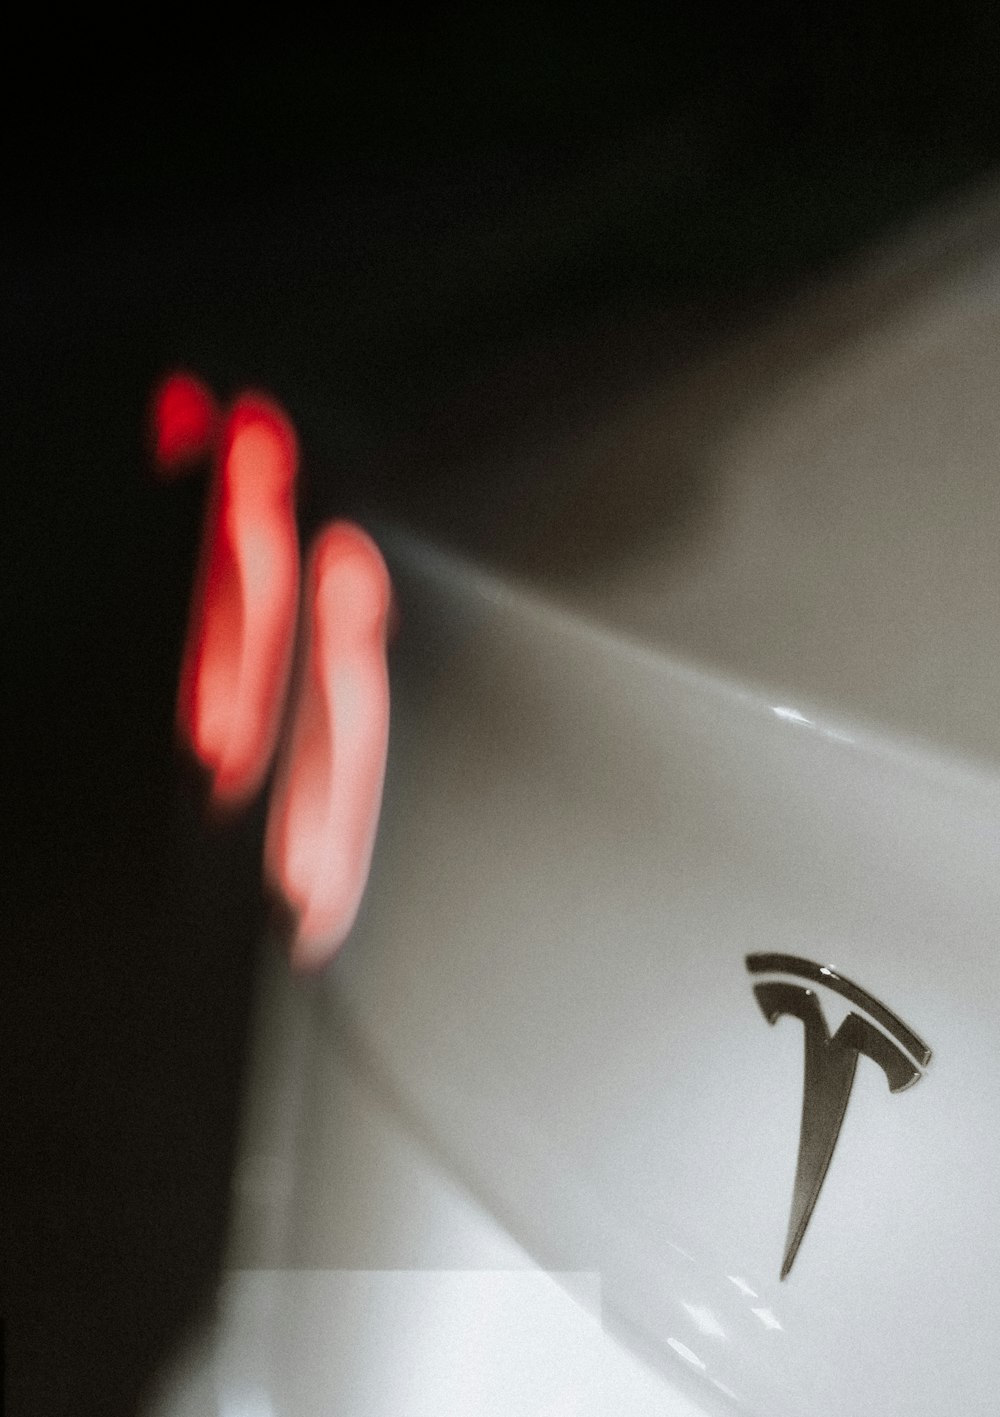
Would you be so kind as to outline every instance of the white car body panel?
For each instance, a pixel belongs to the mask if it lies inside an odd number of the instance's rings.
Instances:
[[[664,1412],[988,1417],[1000,1387],[1000,975],[996,964],[1000,909],[1000,212],[991,198],[845,276],[775,324],[700,362],[566,452],[564,495],[541,539],[589,533],[658,475],[649,447],[698,458],[714,493],[700,525],[681,542],[652,526],[632,553],[575,578],[516,576],[388,524],[377,530],[399,594],[403,625],[393,660],[393,724],[383,823],[367,899],[354,935],[324,979],[291,984],[272,970],[248,1115],[232,1259],[239,1271],[532,1270],[597,1277],[605,1349],[623,1386],[601,1390],[581,1357],[563,1386],[581,1411]],[[744,962],[751,951],[778,951],[842,970],[912,1025],[934,1053],[920,1084],[896,1096],[863,1057],[832,1162],[791,1274],[778,1280],[799,1141],[803,1025],[762,1018]],[[281,1380],[257,1375],[274,1412],[298,1412]],[[236,1299],[222,1309],[230,1370],[240,1349]],[[503,1373],[517,1344],[460,1359]],[[219,1341],[199,1350],[198,1373],[221,1363]],[[508,1411],[543,1411],[535,1393]]]

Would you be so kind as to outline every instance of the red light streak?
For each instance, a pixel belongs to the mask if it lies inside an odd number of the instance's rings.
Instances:
[[[200,563],[192,603],[177,700],[177,731],[207,775],[211,801],[216,807],[239,808],[258,790],[268,770],[284,715],[299,608],[300,564],[294,513],[298,446],[292,424],[278,407],[258,394],[242,394],[221,423],[211,391],[191,375],[176,373],[160,384],[151,406],[154,453],[162,475],[173,476],[217,447]],[[291,952],[294,967],[314,970],[329,962],[353,926],[368,879],[381,804],[389,728],[389,690],[385,643],[399,627],[388,571],[376,544],[358,526],[338,521],[320,531],[310,552],[303,603],[300,664],[287,706],[288,726],[269,809],[264,855],[265,877],[293,917]]]
[[[213,396],[204,384],[193,376],[183,373],[175,373],[164,380],[155,393],[152,410],[152,428],[155,460],[162,475],[168,477],[175,476],[209,454],[214,440],[218,419],[218,410]]]
[[[294,509],[297,445],[291,424],[277,407],[258,395],[245,394],[236,401],[223,426],[182,669],[177,718],[180,733],[209,775],[211,799],[218,805],[240,805],[252,796],[265,776],[277,736],[289,672],[299,588],[299,558]]]
[[[388,571],[375,543],[355,525],[338,521],[320,532],[312,547],[305,579],[305,644],[293,701],[292,720],[271,799],[265,847],[265,871],[269,882],[291,908],[295,919],[291,961],[299,969],[318,969],[330,961],[354,923],[368,877],[381,804],[389,726],[389,690],[386,657],[386,627],[392,598]]]

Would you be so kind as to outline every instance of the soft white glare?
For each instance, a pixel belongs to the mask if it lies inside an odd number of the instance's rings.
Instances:
[[[814,726],[814,721],[808,718],[798,710],[792,707],[780,705],[774,705],[772,708],[772,713],[781,719],[786,721],[804,724],[808,726]]]
[[[782,1330],[783,1326],[771,1310],[765,1307],[754,1307],[751,1311],[759,1318],[764,1327],[770,1330]]]
[[[712,1379],[713,1385],[726,1396],[736,1401],[739,1401],[738,1395],[728,1386],[718,1379]]]
[[[706,1370],[706,1364],[689,1348],[677,1339],[670,1337],[667,1341],[669,1347],[688,1362],[702,1370]]]
[[[684,1303],[682,1306],[692,1319],[700,1331],[707,1336],[725,1338],[725,1331],[710,1309],[706,1306],[701,1306]]]
[[[769,707],[773,714],[781,720],[815,729],[823,737],[832,741],[852,744],[855,740],[853,735],[817,722],[803,714],[799,709],[785,705],[773,705]]]

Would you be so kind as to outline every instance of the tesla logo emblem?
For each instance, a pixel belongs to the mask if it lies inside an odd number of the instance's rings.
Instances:
[[[885,1071],[890,1092],[900,1092],[918,1082],[932,1055],[923,1041],[886,1007],[854,983],[830,969],[793,956],[766,953],[748,955],[746,962],[751,975],[777,975],[754,985],[754,993],[765,1018],[773,1025],[783,1014],[800,1018],[804,1028],[805,1060],[802,1117],[798,1159],[781,1278],[789,1273],[815,1206],[834,1151],[852,1089],[858,1057],[863,1053]],[[802,983],[792,983],[790,977],[830,989],[854,1006],[831,1037],[815,990]]]

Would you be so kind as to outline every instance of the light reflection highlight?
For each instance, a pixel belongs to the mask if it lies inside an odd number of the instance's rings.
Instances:
[[[795,724],[815,730],[822,736],[832,741],[852,744],[856,741],[853,735],[819,723],[792,706],[784,705],[771,705],[770,710],[774,716],[783,721]]]
[[[773,1330],[782,1330],[783,1326],[770,1308],[764,1307],[753,1307],[751,1311],[760,1321],[766,1329]]]
[[[774,705],[771,710],[774,715],[783,720],[791,722],[800,723],[809,726],[814,726],[814,720],[809,719],[798,710],[792,707],[780,705]]]
[[[726,1338],[725,1331],[711,1310],[707,1306],[684,1303],[682,1305],[700,1331],[707,1336]]]
[[[239,395],[222,421],[211,391],[193,375],[175,371],[155,389],[149,412],[154,455],[161,474],[170,477],[196,460],[215,454],[199,567],[191,603],[176,705],[176,731],[188,753],[206,774],[210,801],[216,808],[242,808],[264,783],[286,718],[288,725],[271,802],[265,845],[265,878],[292,922],[292,961],[299,968],[317,968],[327,963],[352,927],[365,889],[379,816],[387,749],[389,705],[386,639],[399,622],[386,564],[371,538],[349,522],[332,523],[317,534],[310,554],[300,630],[300,563],[295,500],[299,449],[292,423],[278,406],[257,392]],[[295,690],[288,694],[295,646],[302,648]]]
[[[281,410],[260,396],[248,393],[235,402],[223,429],[182,667],[177,716],[179,734],[208,775],[211,799],[217,806],[243,805],[261,785],[273,752],[283,708],[294,639],[299,586],[299,558],[294,499],[298,457],[296,435]]]
[[[686,1345],[676,1338],[670,1337],[666,1341],[670,1348],[686,1361],[704,1372],[707,1365]]]
[[[738,1395],[734,1390],[718,1379],[714,1378],[711,1381],[715,1387],[727,1397],[738,1403],[740,1400]]]
[[[386,656],[386,631],[392,595],[388,571],[376,544],[356,525],[339,521],[320,531],[313,545],[305,578],[303,659],[292,697],[292,718],[272,793],[265,846],[265,875],[293,916],[292,964],[301,969],[319,969],[329,962],[354,924],[368,877],[381,805],[389,729],[389,689]]]

